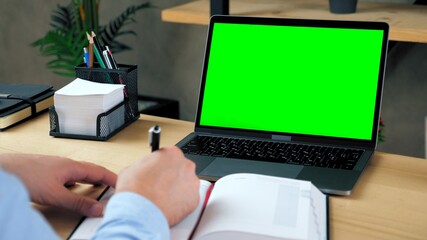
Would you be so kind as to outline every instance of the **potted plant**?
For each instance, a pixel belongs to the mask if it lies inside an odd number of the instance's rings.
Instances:
[[[47,64],[48,69],[50,69],[55,73],[64,76],[74,76],[74,67],[83,62],[83,48],[88,45],[88,40],[85,33],[94,31],[101,42],[109,47],[115,53],[131,49],[131,47],[122,42],[118,41],[116,37],[130,34],[136,35],[134,31],[124,28],[129,24],[135,22],[133,17],[137,11],[150,6],[148,2],[137,5],[130,6],[118,16],[110,21],[107,25],[100,25],[98,12],[101,0],[73,0],[66,6],[58,5],[51,17],[51,30],[47,32],[45,36],[32,43],[32,47],[38,47],[40,52],[43,56],[54,57]]]

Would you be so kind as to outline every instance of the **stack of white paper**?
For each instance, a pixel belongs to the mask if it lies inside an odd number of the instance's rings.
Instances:
[[[96,136],[96,123],[98,115],[107,111],[123,101],[124,99],[123,91],[124,85],[118,84],[110,84],[98,83],[77,78],[74,81],[55,92],[54,99],[55,110],[56,110],[58,117],[60,133],[69,134],[74,134]],[[123,115],[123,120],[120,120],[122,125],[124,122],[124,113]]]

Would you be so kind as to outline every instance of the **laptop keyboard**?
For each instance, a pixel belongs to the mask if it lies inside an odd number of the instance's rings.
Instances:
[[[352,170],[363,153],[363,150],[340,148],[290,143],[284,143],[268,141],[240,139],[208,136],[197,136],[181,148],[184,153],[209,156],[233,158],[253,160],[265,160],[263,161],[300,165],[332,168]]]

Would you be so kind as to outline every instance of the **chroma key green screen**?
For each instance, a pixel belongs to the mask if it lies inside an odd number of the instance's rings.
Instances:
[[[207,126],[291,133],[368,140],[372,137],[374,115],[383,37],[383,31],[377,30],[282,26],[215,23],[210,47],[203,101],[201,107],[200,126]]]

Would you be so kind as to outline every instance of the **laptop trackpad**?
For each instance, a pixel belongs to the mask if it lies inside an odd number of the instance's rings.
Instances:
[[[234,173],[254,173],[268,175],[283,177],[294,178],[299,174],[303,167],[303,166],[276,163],[268,162],[263,162],[247,160],[243,160],[224,158],[217,158],[203,170],[198,174],[201,176],[213,177],[218,178]]]

